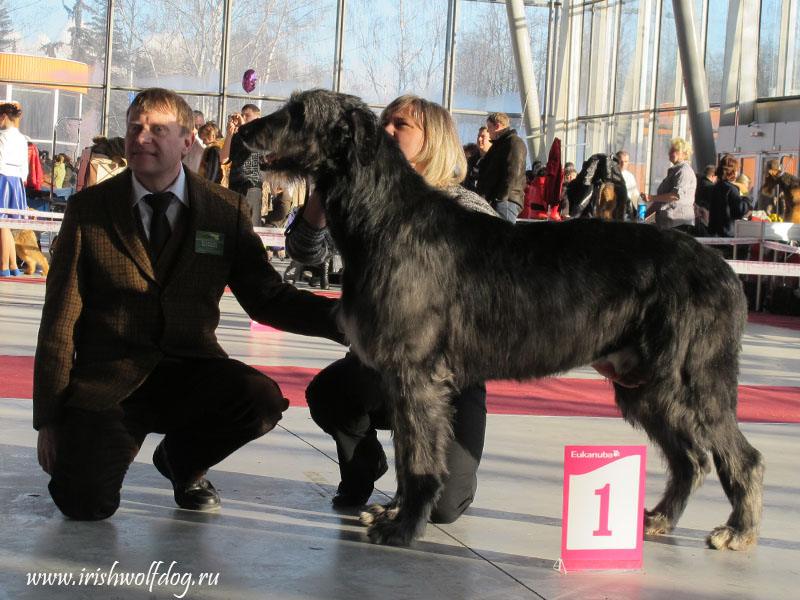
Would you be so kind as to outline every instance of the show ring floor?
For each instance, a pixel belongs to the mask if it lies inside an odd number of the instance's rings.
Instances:
[[[797,475],[800,434],[800,321],[753,314],[746,332],[740,379],[740,428],[765,457],[764,512],[759,545],[743,553],[706,550],[703,539],[710,529],[724,522],[731,509],[714,472],[694,495],[673,534],[645,538],[643,571],[559,575],[552,567],[560,555],[564,445],[647,445],[647,439],[618,418],[609,386],[590,369],[580,369],[555,379],[525,384],[490,382],[486,444],[475,502],[454,525],[428,526],[425,536],[408,548],[371,545],[355,511],[337,512],[329,504],[339,480],[334,443],[311,420],[302,400],[304,387],[313,374],[345,353],[343,348],[328,341],[277,332],[252,332],[246,315],[229,293],[223,298],[219,340],[230,355],[258,367],[278,381],[292,404],[277,429],[244,447],[210,471],[209,475],[224,501],[219,514],[198,514],[176,508],[168,482],[153,469],[150,457],[161,436],[150,435],[125,479],[120,510],[108,521],[88,523],[65,520],[52,503],[36,458],[36,434],[31,427],[31,373],[44,289],[41,280],[24,277],[0,281],[0,598],[62,598],[347,599],[351,598],[410,599],[606,599],[779,599],[796,597],[800,581],[800,479]],[[652,506],[660,497],[666,479],[658,451],[648,443],[646,506]],[[138,574],[138,580],[123,586],[85,584],[90,575]],[[392,468],[377,484],[374,500],[388,499],[396,488]],[[40,572],[73,576],[73,585],[32,583]],[[388,455],[393,456],[390,435],[380,432]]]

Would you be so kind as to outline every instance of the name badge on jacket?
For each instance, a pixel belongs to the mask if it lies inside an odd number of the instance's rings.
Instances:
[[[223,255],[224,245],[224,234],[215,232],[203,231],[196,231],[195,250],[196,253],[219,255],[219,256]]]

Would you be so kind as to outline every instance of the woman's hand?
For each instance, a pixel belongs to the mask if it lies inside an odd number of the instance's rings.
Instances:
[[[643,192],[639,195],[645,202],[664,203],[679,201],[680,199],[679,195],[673,192],[671,192],[660,194],[647,194]]]

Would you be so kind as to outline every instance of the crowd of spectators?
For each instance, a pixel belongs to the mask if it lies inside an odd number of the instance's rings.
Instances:
[[[670,166],[654,193],[639,192],[644,185],[630,167],[630,155],[624,148],[607,157],[618,167],[627,193],[625,219],[637,219],[637,206],[647,211],[638,217],[664,227],[676,228],[698,236],[733,237],[735,220],[746,218],[755,208],[769,214],[780,212],[780,191],[768,198],[762,193],[756,201],[752,193],[753,183],[733,156],[724,155],[718,165],[707,165],[697,174],[691,166],[691,146],[680,137],[670,142],[669,153]],[[519,219],[532,220],[569,218],[568,190],[576,179],[583,176],[586,164],[580,172],[571,161],[563,164],[560,202],[545,199],[545,186],[549,181],[544,164],[535,159],[526,171],[527,153],[526,144],[511,126],[509,116],[503,113],[491,113],[478,131],[474,142],[463,146],[465,163],[463,180],[457,186],[473,193],[502,218],[512,223]],[[312,190],[311,186],[266,181],[260,166],[264,156],[244,150],[237,134],[238,126],[261,116],[257,105],[245,104],[239,113],[230,114],[224,130],[195,109],[192,146],[183,161],[184,165],[208,180],[238,192],[246,197],[254,226],[286,227]],[[65,176],[74,169],[68,156],[59,153],[52,162],[50,181],[45,175],[45,182],[59,188],[65,184]],[[13,272],[9,237],[3,233],[3,266]],[[9,117],[4,136],[11,139],[15,130]],[[6,196],[6,205],[21,205],[10,192]],[[292,267],[289,279],[293,279],[296,268]],[[275,249],[280,257],[284,256],[283,249]],[[323,288],[328,278],[322,275]]]

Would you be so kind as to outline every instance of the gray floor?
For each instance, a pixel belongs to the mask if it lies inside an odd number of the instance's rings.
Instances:
[[[674,534],[645,540],[643,572],[560,574],[552,569],[560,553],[563,446],[569,444],[645,444],[643,436],[617,419],[490,415],[476,501],[464,516],[451,526],[429,526],[424,537],[408,549],[371,545],[354,512],[336,512],[329,504],[339,478],[332,441],[312,423],[306,408],[290,407],[278,428],[221,463],[209,475],[224,499],[221,514],[201,515],[175,508],[167,482],[152,468],[150,456],[160,436],[150,436],[125,481],[121,510],[107,522],[76,523],[62,518],[47,494],[47,477],[37,466],[30,399],[10,398],[0,389],[0,598],[165,598],[250,599],[340,598],[421,599],[597,598],[697,599],[797,598],[800,580],[800,480],[797,475],[800,424],[742,424],[742,430],[767,459],[764,517],[759,545],[744,553],[710,551],[702,544],[706,532],[726,519],[730,507],[714,474],[695,495]],[[225,296],[219,337],[230,354],[252,364],[323,367],[344,352],[332,343],[284,334],[250,333],[247,318],[232,297]],[[800,387],[800,332],[760,325],[748,326],[741,383]],[[0,355],[32,356],[45,286],[0,280]],[[171,584],[91,585],[28,585],[28,573],[70,573],[75,580],[89,573],[148,573],[170,573]],[[654,447],[648,447],[647,506],[657,501],[664,484],[663,470]],[[394,488],[392,469],[379,483],[374,499],[390,496]],[[391,440],[386,434],[381,438],[391,456]],[[584,370],[569,376],[588,377]]]

